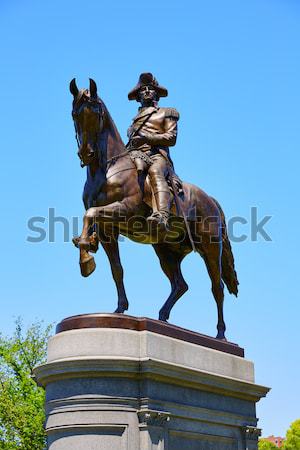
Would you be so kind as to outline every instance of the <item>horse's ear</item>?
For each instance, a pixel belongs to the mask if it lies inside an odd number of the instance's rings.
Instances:
[[[71,93],[74,97],[75,99],[77,96],[79,91],[77,87],[75,78],[73,78],[70,83],[70,91]]]
[[[90,94],[91,98],[96,99],[97,99],[97,87],[96,82],[92,79],[91,78],[89,79],[90,83]]]

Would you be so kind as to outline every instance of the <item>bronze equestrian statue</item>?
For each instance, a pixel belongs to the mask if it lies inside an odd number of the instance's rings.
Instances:
[[[173,164],[170,158],[168,147],[176,145],[177,133],[177,122],[179,119],[179,113],[173,108],[166,108],[158,107],[158,102],[160,97],[166,97],[168,93],[167,89],[159,85],[157,81],[151,73],[143,73],[140,77],[138,84],[128,95],[128,100],[135,100],[141,103],[138,113],[128,131],[129,142],[128,147],[131,151],[131,155],[136,163],[137,170],[142,172],[147,171],[157,210],[152,213],[146,220],[160,226],[161,229],[166,229],[170,213],[171,199],[171,195],[167,180],[171,169],[173,169]]]
[[[73,96],[73,108],[72,112],[78,145],[78,153],[82,167],[87,166],[87,179],[84,187],[83,200],[86,209],[81,236],[74,239],[74,244],[80,249],[80,268],[83,276],[88,276],[96,269],[94,258],[90,253],[95,253],[100,243],[108,257],[118,294],[118,306],[115,312],[122,313],[128,309],[128,302],[123,282],[123,270],[119,256],[118,237],[121,234],[136,242],[152,245],[160,261],[161,268],[171,282],[171,293],[159,312],[159,319],[167,322],[172,308],[180,297],[189,289],[181,272],[181,261],[194,249],[203,257],[212,283],[212,291],[218,308],[217,338],[225,339],[225,325],[223,316],[224,282],[231,294],[238,295],[238,283],[231,246],[227,234],[225,216],[218,202],[196,186],[176,179],[169,153],[168,147],[175,144],[176,138],[178,114],[175,109],[158,107],[159,96],[167,95],[166,89],[161,87],[151,74],[142,74],[139,83],[135,89],[129,93],[129,98],[141,101],[144,110],[140,110],[129,131],[130,138],[129,145],[125,146],[111,117],[104,103],[98,96],[96,83],[90,78],[90,88],[78,90],[74,78],[70,84],[70,90]],[[143,112],[147,113],[143,121]]]

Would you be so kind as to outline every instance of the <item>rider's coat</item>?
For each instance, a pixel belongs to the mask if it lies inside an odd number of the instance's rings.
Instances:
[[[134,149],[151,153],[151,150],[156,150],[155,153],[159,152],[164,158],[169,158],[169,147],[176,145],[177,131],[177,122],[179,119],[179,114],[175,108],[158,107],[150,106],[152,107],[139,108],[138,114],[134,117],[132,124],[128,130],[128,134],[129,140],[134,135],[137,130],[139,130],[145,138],[146,142],[137,148]]]

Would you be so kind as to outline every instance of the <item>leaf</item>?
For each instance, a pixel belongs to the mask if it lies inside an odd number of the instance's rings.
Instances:
[[[52,327],[51,325],[44,327],[42,322],[33,323],[25,332],[21,319],[17,319],[15,331],[12,337],[5,337],[0,334],[0,450],[43,450],[46,445],[44,426],[45,417],[44,410],[45,393],[43,389],[37,386],[32,377],[32,372],[34,367],[45,362],[47,343]]]

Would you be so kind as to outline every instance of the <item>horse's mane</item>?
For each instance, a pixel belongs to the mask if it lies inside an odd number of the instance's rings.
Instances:
[[[107,124],[107,126],[111,131],[112,135],[118,143],[121,143],[124,148],[124,144],[123,141],[115,124],[105,104],[102,99],[98,97],[105,112],[105,116]]]

